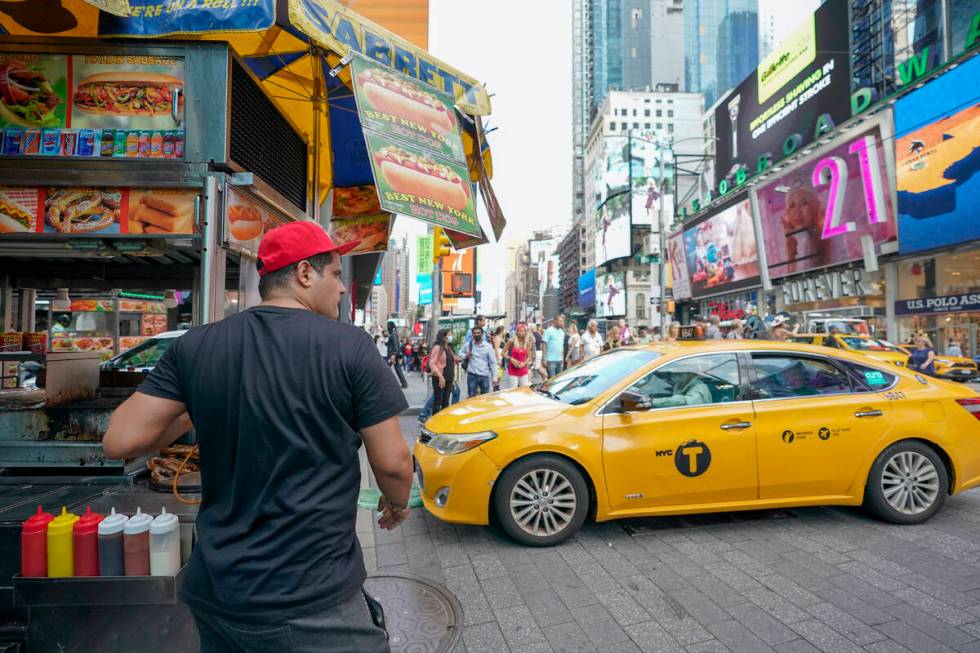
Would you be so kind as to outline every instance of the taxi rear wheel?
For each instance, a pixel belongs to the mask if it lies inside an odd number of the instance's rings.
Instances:
[[[498,523],[511,538],[523,544],[533,546],[551,546],[563,542],[574,534],[582,525],[587,515],[589,498],[588,489],[582,475],[575,465],[559,456],[547,455],[538,455],[519,460],[506,469],[499,479],[494,498],[494,508]]]
[[[921,442],[907,441],[894,444],[879,455],[870,472],[866,491],[865,506],[882,520],[898,524],[918,524],[926,521],[938,512],[944,503],[949,487],[948,472],[942,460],[934,450]]]

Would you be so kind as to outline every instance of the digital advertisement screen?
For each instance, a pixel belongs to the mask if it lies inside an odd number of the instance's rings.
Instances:
[[[626,137],[613,136],[602,139],[599,145],[599,150],[594,162],[594,171],[593,178],[595,207],[598,208],[612,196],[629,190],[630,181],[629,174],[629,143]]]
[[[674,299],[689,299],[691,295],[691,287],[685,252],[684,235],[680,232],[670,236],[667,242],[667,259],[670,265],[671,273],[671,285]]]
[[[912,253],[974,240],[980,237],[980,147],[980,58],[975,57],[899,100],[895,106],[897,193],[900,254]]]
[[[850,118],[850,63],[848,30],[839,27],[848,25],[848,3],[844,0],[827,0],[813,15],[807,18],[716,109],[716,182],[733,174],[739,165],[745,165],[751,173],[755,171],[759,155],[769,152],[774,162],[783,157],[783,141],[791,134],[801,134],[804,144],[813,141],[818,115],[829,114],[837,125]]]
[[[698,297],[717,294],[755,285],[760,282],[760,270],[750,202],[746,194],[739,199],[729,203],[719,211],[693,223],[684,230],[685,257],[692,295]]]
[[[661,169],[663,173],[663,178],[670,179],[674,165],[670,150],[658,145],[653,134],[649,135],[633,136],[630,140],[630,188],[632,195],[632,224],[639,226],[656,224],[661,202],[664,202],[664,215],[672,215],[673,209],[672,184],[668,181],[666,194],[661,195]]]
[[[758,204],[770,278],[777,278],[863,258],[862,238],[869,235],[877,247],[896,238],[896,224],[890,194],[884,190],[893,186],[888,171],[891,166],[885,151],[881,128],[876,126],[858,136],[849,136],[814,159],[775,179],[758,189]]]
[[[595,284],[596,274],[595,269],[591,269],[578,277],[578,303],[581,308],[589,308],[594,307],[596,303]]]
[[[595,264],[600,266],[611,260],[630,256],[631,244],[631,235],[629,194],[624,193],[613,197],[606,202],[597,213],[598,221],[595,239]]]
[[[596,274],[596,287],[595,291],[596,303],[596,315],[600,318],[622,316],[626,314],[626,292],[625,271]]]

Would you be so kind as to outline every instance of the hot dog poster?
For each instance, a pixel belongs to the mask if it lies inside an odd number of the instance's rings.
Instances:
[[[182,58],[141,55],[78,55],[19,52],[0,55],[0,126],[3,138],[0,153],[5,156],[34,156],[183,159],[184,133],[182,128],[184,104],[184,62]]]
[[[0,186],[0,237],[33,235],[95,237],[134,236],[161,238],[194,235],[197,192],[187,189],[86,188],[66,187],[39,188]]]
[[[449,95],[365,57],[355,54],[352,64],[352,81],[361,124],[365,128],[395,137],[427,150],[431,153],[465,163],[465,157],[453,100]]]
[[[387,135],[363,130],[371,160],[381,206],[385,211],[409,216],[435,225],[475,236],[482,236],[476,213],[475,203],[469,180],[469,174],[464,164],[433,156],[427,151],[390,139]]]
[[[229,187],[226,196],[225,226],[224,237],[225,243],[234,250],[255,257],[263,234],[292,220],[270,210],[263,204],[233,187]]]

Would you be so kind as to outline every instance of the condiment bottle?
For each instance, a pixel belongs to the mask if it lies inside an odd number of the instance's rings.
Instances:
[[[80,517],[67,511],[67,508],[63,506],[61,513],[49,523],[47,531],[47,555],[48,577],[54,578],[59,577],[70,577],[74,576],[73,555],[73,526]]]
[[[98,524],[99,576],[125,576],[123,532],[128,519],[125,515],[119,514],[112,508],[111,513]]]
[[[26,577],[47,577],[47,530],[49,523],[55,518],[51,514],[43,511],[42,506],[39,505],[36,513],[24,522],[22,526],[21,543],[21,576]]]
[[[153,518],[149,515],[142,513],[139,507],[136,514],[129,518],[124,529],[124,567],[126,576],[150,576],[149,537],[149,529]]]
[[[98,527],[104,516],[98,513],[93,513],[88,505],[85,512],[74,525],[73,532],[73,549],[74,573],[76,577],[87,576],[99,576],[99,556]]]
[[[180,569],[180,544],[179,525],[177,516],[166,512],[166,508],[162,508],[161,514],[154,519],[150,526],[150,573],[154,576],[175,576]]]

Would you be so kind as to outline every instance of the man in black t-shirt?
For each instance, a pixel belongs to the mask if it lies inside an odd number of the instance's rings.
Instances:
[[[362,586],[366,573],[355,529],[356,501],[360,485],[358,450],[363,442],[382,495],[379,526],[392,529],[405,521],[413,464],[397,420],[408,403],[370,336],[361,329],[337,321],[340,297],[345,291],[340,272],[340,257],[357,244],[335,245],[319,224],[296,221],[266,233],[258,250],[261,304],[226,319],[188,331],[171,345],[143,385],[114,412],[102,446],[110,458],[128,458],[154,452],[194,426],[200,448],[202,500],[197,521],[198,536],[181,594],[196,618],[203,651],[259,651],[388,650],[387,635],[372,617]]]

